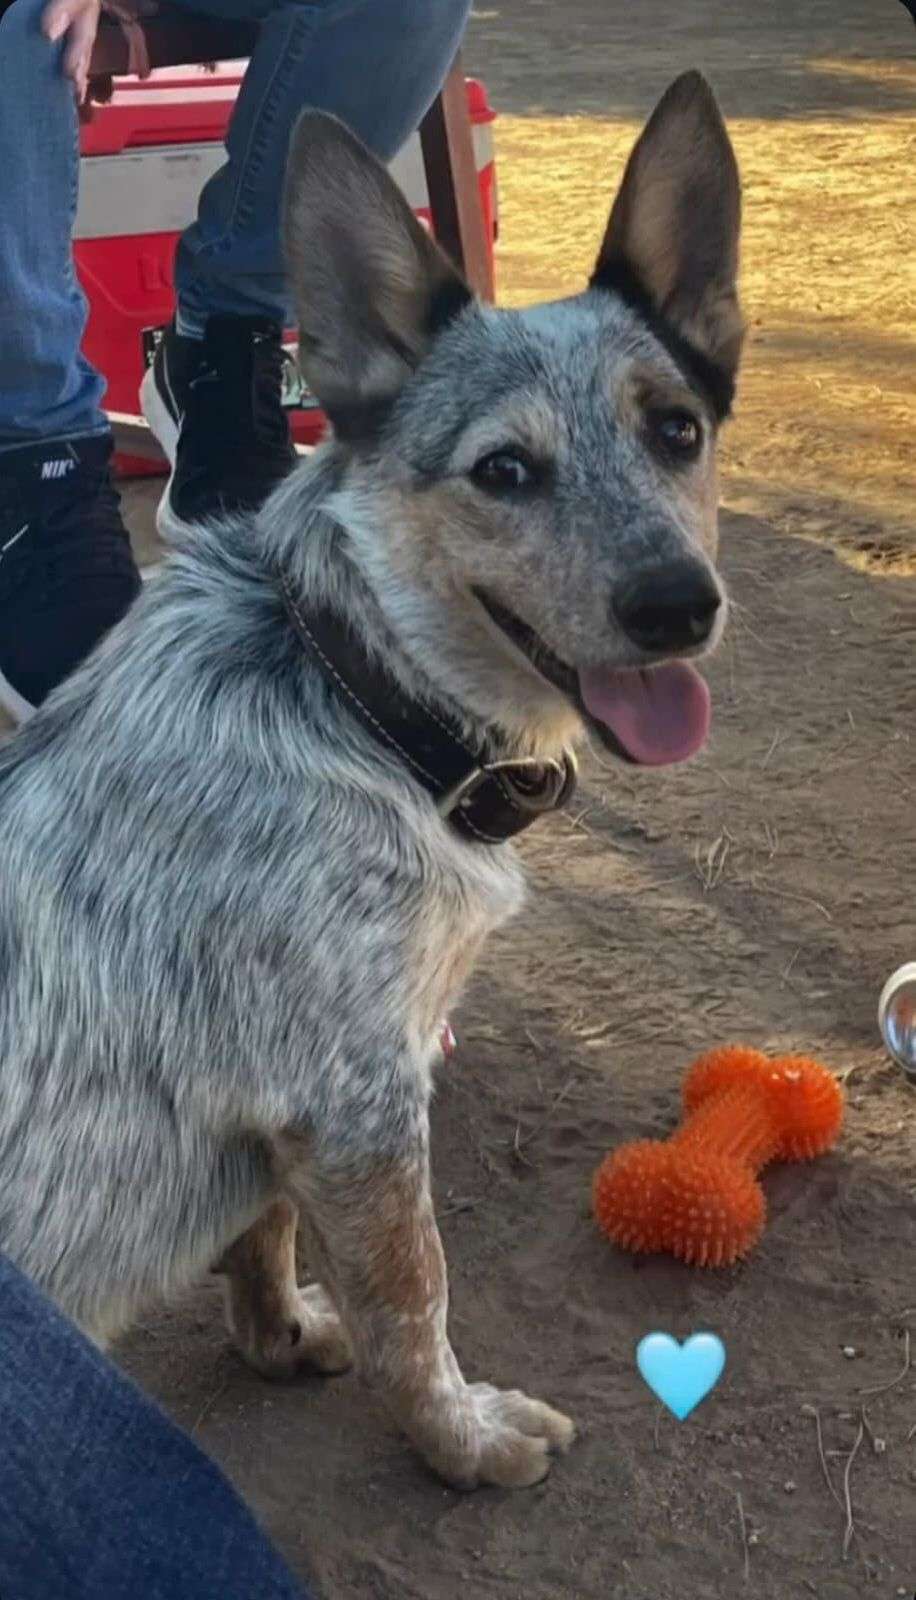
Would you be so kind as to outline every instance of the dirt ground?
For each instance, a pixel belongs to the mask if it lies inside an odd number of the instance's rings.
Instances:
[[[126,1366],[229,1472],[298,1572],[309,1574],[321,1600],[556,1600],[774,1600],[912,1596],[916,1590],[916,1093],[884,1058],[876,1040],[875,1000],[887,972],[916,953],[913,900],[916,547],[913,519],[916,346],[916,30],[899,0],[641,0],[503,0],[474,16],[467,54],[499,110],[500,298],[510,304],[570,291],[583,281],[624,156],[640,122],[673,74],[695,64],[708,70],[728,114],[747,185],[744,287],[752,334],[738,412],[725,443],[723,562],[737,605],[729,640],[711,669],[716,725],[710,752],[687,770],[649,776],[589,762],[576,811],[526,838],[532,890],[528,912],[492,947],[456,1021],[461,1052],[442,1074],[434,1115],[436,1194],[451,1276],[453,1340],[468,1375],[526,1387],[573,1414],[582,1438],[545,1484],[530,1493],[458,1495],[433,1482],[351,1376],[273,1388],[249,1373],[227,1347],[213,1285],[150,1320],[119,1351]],[[587,1211],[590,1174],[609,1147],[672,1128],[681,1074],[696,1051],[730,1038],[820,1055],[847,1078],[849,1119],[839,1151],[809,1168],[772,1171],[765,1239],[741,1269],[712,1273],[622,1256],[598,1235]],[[729,1361],[718,1388],[684,1424],[663,1413],[636,1374],[635,1344],[657,1328],[681,1337],[707,1327],[724,1339]],[[150,528],[150,485],[129,489],[128,510],[138,537]],[[832,1492],[816,1446],[819,1418]]]

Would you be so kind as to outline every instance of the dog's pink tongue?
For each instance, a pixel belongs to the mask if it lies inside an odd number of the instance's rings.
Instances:
[[[711,712],[709,689],[700,674],[688,662],[671,662],[648,670],[592,669],[580,673],[580,691],[583,704],[592,717],[610,729],[633,762],[653,766],[679,762],[693,755],[705,742],[709,731]]]

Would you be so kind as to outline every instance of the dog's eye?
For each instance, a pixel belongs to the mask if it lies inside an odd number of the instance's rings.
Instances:
[[[654,414],[650,419],[654,434],[665,451],[679,460],[693,461],[699,455],[703,437],[701,423],[688,412],[683,410],[672,410]]]
[[[480,488],[492,494],[513,495],[532,489],[537,483],[536,469],[528,457],[521,452],[512,450],[501,450],[486,455],[476,462],[470,473],[473,482]]]

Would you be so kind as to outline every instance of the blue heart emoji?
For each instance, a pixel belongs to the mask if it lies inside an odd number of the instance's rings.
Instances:
[[[679,1420],[683,1420],[715,1386],[725,1366],[726,1354],[722,1341],[713,1333],[699,1333],[692,1335],[681,1346],[670,1334],[655,1332],[644,1337],[637,1346],[636,1356],[638,1368],[648,1387]]]

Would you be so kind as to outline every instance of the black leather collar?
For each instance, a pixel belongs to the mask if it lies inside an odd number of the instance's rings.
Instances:
[[[300,642],[341,696],[347,708],[380,744],[396,753],[434,800],[438,814],[465,839],[493,845],[507,841],[544,815],[565,806],[575,790],[577,769],[573,752],[566,751],[560,761],[486,761],[466,743],[456,723],[406,695],[392,677],[377,668],[342,618],[326,607],[303,610],[283,578],[278,582],[286,612]]]

